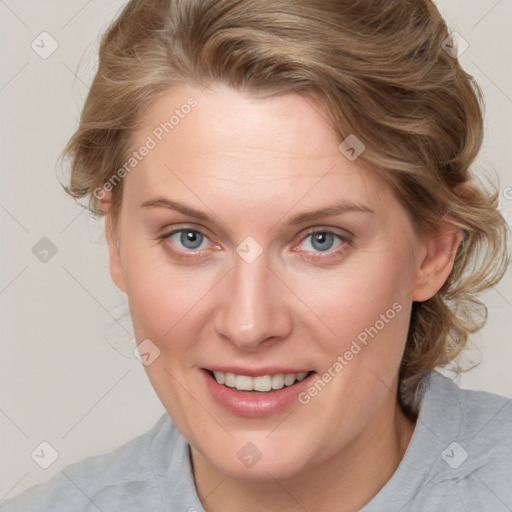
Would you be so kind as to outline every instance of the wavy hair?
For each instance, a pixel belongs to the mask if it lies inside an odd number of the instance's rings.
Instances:
[[[104,185],[126,161],[132,147],[132,136],[149,108],[173,86],[187,82],[206,86],[214,80],[260,98],[290,91],[317,99],[341,138],[353,133],[365,143],[364,160],[390,184],[419,233],[435,230],[443,222],[454,223],[463,235],[451,274],[439,292],[428,301],[413,303],[407,342],[401,366],[398,399],[406,414],[417,414],[422,378],[428,371],[452,362],[465,346],[469,335],[485,323],[486,309],[476,294],[498,282],[506,269],[506,225],[497,208],[497,194],[477,183],[469,170],[481,146],[483,134],[482,94],[474,79],[463,70],[458,60],[445,51],[449,30],[431,0],[131,0],[104,33],[99,50],[99,66],[82,111],[79,126],[60,156],[70,160],[71,176],[66,191],[75,198],[88,197],[91,213],[102,216],[94,190]],[[122,179],[112,192],[112,219],[117,217],[121,203],[123,186]]]

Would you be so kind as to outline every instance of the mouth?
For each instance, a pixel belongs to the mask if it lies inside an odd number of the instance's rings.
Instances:
[[[204,369],[217,383],[225,387],[230,388],[239,392],[264,393],[268,393],[273,391],[277,391],[285,387],[290,387],[302,381],[315,372],[313,371],[306,371],[295,373],[280,373],[252,376],[238,374],[230,372],[216,371]]]
[[[221,369],[217,368],[201,368],[202,379],[212,399],[225,410],[233,414],[250,418],[267,417],[287,410],[298,403],[297,398],[301,392],[311,385],[316,378],[316,372],[298,369],[271,368],[256,370],[225,367]]]

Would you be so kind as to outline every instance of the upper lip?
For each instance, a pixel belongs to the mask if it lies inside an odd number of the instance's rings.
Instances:
[[[270,367],[252,368],[246,368],[234,366],[210,366],[203,369],[215,372],[232,373],[238,375],[253,377],[281,374],[296,374],[305,372],[308,373],[312,371],[311,369],[278,367],[274,366]]]

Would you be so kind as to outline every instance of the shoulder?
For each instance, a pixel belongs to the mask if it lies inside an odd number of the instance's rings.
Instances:
[[[510,512],[512,508],[512,488],[510,484],[512,471],[512,400],[505,397],[485,392],[465,390],[460,388],[449,379],[436,372],[431,372],[425,379],[416,426],[411,440],[404,456],[394,475],[375,497],[363,510],[367,512],[380,512],[384,510],[400,510],[404,512],[426,512],[444,510],[455,512],[475,511],[484,512]]]
[[[512,471],[512,400],[506,397],[486,392],[461,389],[450,380],[434,372],[430,377],[430,394],[425,405],[428,409],[422,419],[438,438],[434,442],[440,454],[434,460],[430,479],[423,492],[430,505],[437,495],[440,501],[439,505],[445,505],[448,496],[463,510],[475,510],[488,511],[512,510],[512,488],[510,484]]]
[[[92,457],[66,467],[46,484],[35,486],[15,498],[0,505],[0,512],[43,511],[61,512],[72,510],[76,512],[85,512],[101,510],[111,510],[122,503],[127,505],[122,509],[127,511],[136,510],[164,510],[160,495],[159,485],[154,475],[152,452],[158,451],[160,444],[172,445],[173,441],[178,442],[177,432],[165,413],[151,430],[106,454]]]
[[[433,371],[430,377],[431,396],[425,405],[428,409],[423,417],[423,421],[428,421],[435,430],[439,424],[443,429],[443,433],[456,437],[455,441],[459,441],[472,450],[475,459],[478,454],[500,458],[511,453],[503,449],[512,448],[512,431],[510,427],[512,420],[512,399],[499,395],[487,392],[461,389],[449,379]]]

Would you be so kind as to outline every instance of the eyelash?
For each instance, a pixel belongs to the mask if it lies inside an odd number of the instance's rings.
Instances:
[[[331,229],[325,228],[311,228],[304,233],[299,240],[299,244],[303,243],[308,237],[317,234],[329,234],[340,240],[341,244],[338,248],[325,251],[308,251],[310,254],[309,258],[313,260],[319,260],[333,258],[339,255],[346,250],[346,246],[352,244],[352,239],[347,235],[343,235]]]
[[[312,228],[303,235],[299,241],[299,244],[304,242],[308,237],[318,233],[325,234],[330,234],[339,239],[342,245],[336,249],[327,251],[320,251],[316,252],[308,251],[313,255],[308,258],[315,260],[338,256],[345,248],[347,244],[351,246],[352,240],[347,236],[339,233],[327,228]],[[163,234],[156,238],[162,242],[163,242],[175,234],[188,231],[199,234],[208,240],[210,240],[208,235],[199,228],[186,226]],[[174,257],[183,260],[187,260],[195,257],[203,250],[193,251],[177,251],[173,249]]]
[[[189,227],[185,226],[167,233],[161,235],[156,238],[163,242],[169,238],[174,234],[182,232],[187,231],[199,234],[205,238],[209,240],[208,236],[205,232],[198,228],[194,227]],[[186,251],[180,252],[174,249],[173,250],[173,256],[181,260],[188,260],[196,256],[200,251]]]

